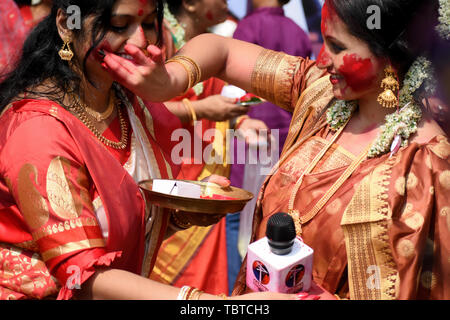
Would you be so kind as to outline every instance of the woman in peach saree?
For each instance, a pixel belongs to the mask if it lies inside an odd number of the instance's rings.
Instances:
[[[428,8],[437,13],[435,2],[414,0],[378,2],[384,28],[367,29],[367,8],[372,1],[355,0],[349,1],[327,0],[324,6],[322,28],[325,44],[316,62],[271,51],[246,43],[207,35],[195,38],[181,50],[180,55],[188,56],[201,70],[204,77],[215,76],[267,99],[294,113],[289,134],[280,160],[266,180],[260,192],[254,217],[252,241],[264,237],[267,219],[276,212],[288,212],[295,220],[297,233],[314,251],[313,280],[338,298],[363,299],[450,299],[450,212],[450,166],[449,161],[450,145],[442,130],[421,107],[422,94],[432,87],[430,63],[407,45],[412,36],[407,31],[417,12]],[[153,91],[145,97],[154,100],[165,99],[191,85],[183,68],[175,63],[169,63],[163,68],[158,50],[148,47],[151,58],[147,59],[131,46],[126,49],[139,63],[133,78],[126,78],[117,56],[111,55],[104,58],[111,73],[123,84],[138,94]],[[246,293],[245,260],[233,293]],[[158,77],[163,77],[174,86],[156,92]],[[209,49],[207,54],[201,52],[206,43]]]

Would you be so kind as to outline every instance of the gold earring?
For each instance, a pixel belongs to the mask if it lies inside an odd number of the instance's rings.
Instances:
[[[67,61],[71,61],[74,55],[73,51],[71,50],[70,45],[71,41],[70,38],[66,38],[68,39],[64,40],[64,43],[61,49],[58,53],[62,60]]]
[[[394,68],[390,65],[384,69],[386,77],[382,81],[381,86],[384,90],[378,97],[377,101],[385,108],[395,108],[398,104],[398,100],[396,94],[393,92],[399,90],[399,83],[396,78],[396,72]]]

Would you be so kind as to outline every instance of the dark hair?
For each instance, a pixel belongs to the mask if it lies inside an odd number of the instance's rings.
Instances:
[[[344,21],[350,33],[356,37],[366,42],[373,53],[380,57],[387,57],[394,66],[399,72],[400,76],[404,76],[407,71],[418,55],[418,48],[413,48],[411,38],[420,36],[416,33],[412,34],[409,27],[421,14],[423,10],[432,10],[437,13],[437,0],[326,0],[326,2],[336,13],[342,21]],[[380,7],[381,19],[381,28],[370,30],[367,25],[368,17],[369,19],[368,8],[373,5]]]
[[[13,1],[17,3],[16,4],[20,6],[25,5],[31,5],[31,0],[15,0]]]
[[[112,10],[117,0],[55,0],[50,14],[32,30],[24,44],[21,57],[13,71],[7,75],[4,81],[0,83],[0,112],[16,97],[22,93],[28,93],[33,95],[42,96],[55,100],[61,104],[65,93],[73,91],[78,92],[81,79],[69,67],[67,62],[61,60],[58,53],[63,44],[56,25],[56,17],[59,9],[67,12],[68,6],[75,5],[80,8],[82,29],[78,30],[73,29],[74,39],[82,39],[84,32],[83,23],[87,17],[94,17],[92,24],[92,45],[83,59],[82,70],[86,75],[86,61],[92,51],[102,40],[111,27],[110,23]],[[161,28],[163,17],[163,0],[157,0],[158,37],[157,44],[162,45],[162,35]],[[45,92],[35,92],[34,88],[45,81],[51,79],[53,85]]]
[[[178,14],[183,2],[182,0],[166,0],[165,3],[166,1],[169,10],[172,14],[176,15]]]

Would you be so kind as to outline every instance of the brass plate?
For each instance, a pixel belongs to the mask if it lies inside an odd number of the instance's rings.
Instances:
[[[153,204],[161,207],[180,210],[180,211],[201,213],[208,214],[220,214],[235,213],[241,211],[249,200],[253,199],[254,195],[246,190],[230,186],[231,187],[222,187],[214,183],[204,182],[199,181],[179,180],[201,186],[203,196],[211,196],[214,194],[236,198],[237,200],[200,199],[173,195],[152,191],[153,184],[153,180],[147,180],[139,183],[139,187],[144,191],[147,200]]]
[[[240,102],[236,103],[237,105],[244,106],[252,106],[261,104],[267,101],[254,101],[252,102]]]

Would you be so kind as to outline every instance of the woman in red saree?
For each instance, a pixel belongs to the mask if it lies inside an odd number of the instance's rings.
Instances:
[[[292,112],[293,118],[287,140],[279,162],[265,181],[259,195],[253,223],[253,241],[264,236],[268,218],[279,211],[289,213],[295,221],[297,234],[314,250],[313,280],[338,298],[353,299],[450,299],[450,217],[449,213],[450,169],[450,143],[441,129],[421,107],[422,95],[433,87],[430,63],[411,46],[418,30],[410,33],[408,28],[418,13],[428,8],[437,9],[433,1],[395,0],[383,1],[379,6],[383,28],[367,29],[367,8],[373,2],[362,0],[327,0],[324,6],[322,28],[325,44],[316,62],[264,49],[253,45],[209,35],[199,36],[186,45],[180,53],[192,59],[206,77],[213,75],[256,94]],[[109,55],[104,59],[111,73],[126,86],[137,93],[149,92],[145,97],[163,100],[187,87],[186,72],[176,63],[161,66],[158,50],[149,46],[154,65],[143,59],[134,78],[125,78],[117,56]],[[167,81],[175,86],[157,91],[158,85],[151,80],[164,69]],[[246,292],[245,261],[233,293],[240,294]],[[126,50],[137,58],[141,53],[131,47]],[[200,50],[206,43],[209,49],[207,55]]]
[[[160,41],[155,28],[162,23],[162,2],[120,0],[116,1],[76,2],[83,14],[80,30],[69,30],[66,23],[67,1],[55,1],[50,16],[37,26],[24,48],[24,54],[16,69],[0,86],[2,114],[0,120],[0,299],[44,298],[145,299],[221,299],[216,296],[202,293],[194,288],[182,289],[161,284],[149,279],[161,241],[182,224],[207,225],[217,222],[217,217],[206,217],[165,210],[146,201],[138,186],[139,181],[151,178],[175,178],[180,170],[171,160],[172,143],[170,137],[173,130],[180,127],[180,121],[161,104],[146,102],[117,85],[101,65],[104,52],[123,53],[123,46],[133,44],[144,49],[147,44]],[[110,17],[106,24],[100,23],[104,16]],[[44,36],[48,41],[35,41]],[[279,294],[279,298],[293,297]],[[54,49],[65,45],[59,52]]]

